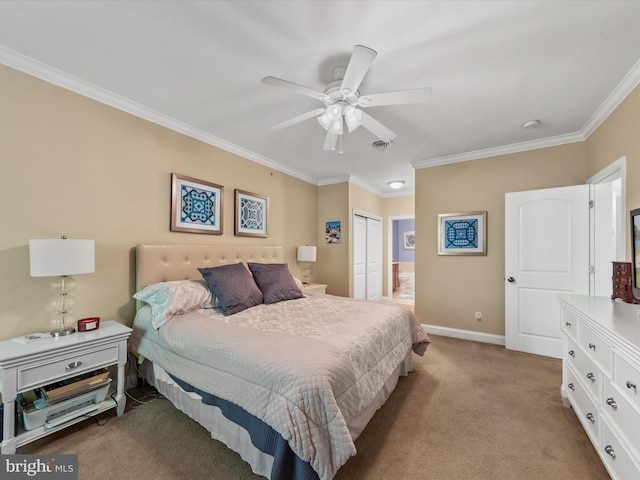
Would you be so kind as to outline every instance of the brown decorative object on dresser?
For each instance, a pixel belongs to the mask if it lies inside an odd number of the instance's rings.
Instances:
[[[613,267],[612,284],[612,292],[611,299],[620,298],[627,303],[639,303],[633,296],[632,283],[632,266],[630,262],[612,262]]]

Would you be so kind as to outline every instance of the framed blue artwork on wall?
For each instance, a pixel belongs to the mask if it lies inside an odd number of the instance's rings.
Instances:
[[[223,233],[223,186],[186,176],[172,173],[171,202],[171,216],[170,231],[220,235]]]
[[[268,227],[268,198],[257,194],[236,189],[235,192],[235,229],[234,233],[237,236],[268,237],[267,225]]]
[[[479,212],[442,214],[438,214],[438,255],[487,255],[487,246],[486,242],[487,238],[486,232],[487,212]]]

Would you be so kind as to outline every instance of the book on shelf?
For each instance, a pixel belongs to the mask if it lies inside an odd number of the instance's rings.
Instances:
[[[82,386],[95,384],[108,377],[109,371],[105,368],[89,372],[41,387],[48,399],[56,399],[57,396],[65,394]]]
[[[47,406],[51,406],[78,396],[87,393],[100,389],[104,387],[108,387],[111,382],[111,378],[107,377],[92,383],[82,385],[75,388],[64,393],[59,394],[53,397],[47,397],[45,402]]]

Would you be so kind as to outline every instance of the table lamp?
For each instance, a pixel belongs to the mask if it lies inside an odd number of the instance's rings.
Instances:
[[[67,335],[75,331],[75,319],[69,312],[75,304],[75,298],[68,294],[76,288],[76,281],[71,275],[91,273],[95,272],[95,247],[94,240],[78,239],[68,239],[63,236],[59,239],[35,239],[29,240],[30,265],[30,276],[35,277],[58,277],[51,282],[51,289],[55,293],[50,302],[48,309],[51,313],[50,332],[52,336]]]
[[[308,285],[310,284],[310,276],[311,262],[316,262],[316,246],[297,246],[297,261],[302,262],[302,280],[303,284]]]

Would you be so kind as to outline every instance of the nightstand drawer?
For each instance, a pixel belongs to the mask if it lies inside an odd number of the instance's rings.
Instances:
[[[81,354],[73,354],[58,358],[43,364],[32,364],[23,366],[18,369],[17,376],[17,388],[18,392],[27,390],[31,388],[41,386],[46,383],[51,383],[60,379],[100,368],[106,365],[117,363],[118,359],[118,345],[111,345],[100,350],[88,352]]]

